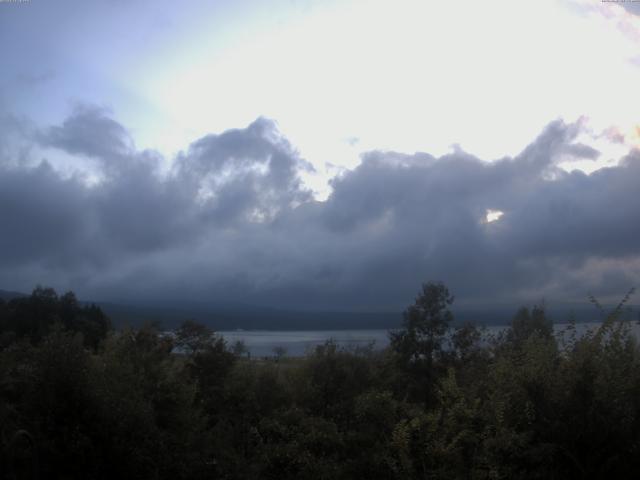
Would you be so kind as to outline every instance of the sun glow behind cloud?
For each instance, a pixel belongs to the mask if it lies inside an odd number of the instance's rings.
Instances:
[[[611,20],[596,12],[578,15],[563,2],[543,0],[523,5],[508,1],[437,3],[407,0],[398,2],[345,2],[320,5],[283,17],[276,14],[245,25],[245,34],[221,38],[214,29],[204,38],[199,31],[199,47],[164,58],[162,66],[142,80],[141,93],[164,114],[165,135],[141,134],[142,142],[172,153],[207,132],[223,130],[230,125],[245,125],[261,114],[277,120],[281,128],[317,170],[305,179],[322,196],[332,165],[351,168],[359,163],[359,153],[373,148],[410,152],[421,150],[443,155],[454,143],[486,159],[516,154],[540,128],[553,118],[562,117],[571,120],[588,114],[595,129],[603,130],[611,125],[632,125],[640,108],[633,86],[640,84],[640,68],[628,61],[639,44],[636,39],[617,30]]]
[[[504,214],[504,212],[497,210],[488,209],[486,212],[486,223],[491,223],[499,220]]]
[[[588,0],[540,0],[525,4],[506,0],[448,2],[352,0],[327,2],[275,0],[267,6],[251,0],[231,3],[198,1],[155,8],[146,0],[114,8],[101,4],[99,24],[80,16],[73,21],[84,24],[82,45],[77,45],[76,33],[52,31],[38,42],[60,47],[57,56],[65,60],[52,79],[52,89],[22,94],[33,100],[27,115],[37,116],[44,126],[61,122],[68,113],[68,99],[100,103],[111,108],[117,118],[129,128],[138,147],[159,150],[168,165],[177,153],[205,134],[247,125],[261,115],[274,119],[302,156],[314,165],[316,173],[304,172],[304,180],[322,199],[331,191],[327,181],[340,171],[358,166],[362,153],[370,150],[425,151],[437,156],[450,152],[453,144],[481,158],[494,159],[517,154],[551,119],[562,118],[569,122],[586,116],[591,137],[582,139],[603,153],[597,160],[572,161],[564,166],[590,171],[608,165],[625,148],[639,145],[637,130],[640,97],[633,95],[640,81],[640,17],[632,15],[619,5]],[[610,133],[619,131],[622,142],[611,144]],[[134,19],[142,17],[147,23],[136,30]],[[122,34],[114,37],[116,25]]]

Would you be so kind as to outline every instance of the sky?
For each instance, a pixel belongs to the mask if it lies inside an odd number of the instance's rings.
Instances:
[[[400,309],[412,301],[423,281],[445,281],[461,303],[474,306],[500,302],[583,301],[589,293],[615,301],[640,281],[640,94],[640,2],[602,2],[598,0],[475,1],[279,0],[269,1],[31,0],[0,3],[0,289],[28,291],[39,283],[97,300],[166,299],[228,301],[306,309]]]

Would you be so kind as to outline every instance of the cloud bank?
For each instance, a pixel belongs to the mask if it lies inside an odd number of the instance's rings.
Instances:
[[[53,161],[17,161],[7,135],[0,135],[0,190],[0,288],[29,290],[36,282],[77,291],[82,297],[98,299],[161,298],[243,302],[309,309],[400,308],[409,303],[423,280],[444,280],[465,304],[511,300],[582,299],[588,291],[603,296],[621,294],[640,280],[640,207],[637,190],[640,173],[640,152],[633,150],[616,165],[587,174],[577,171],[569,173],[556,166],[560,158],[596,159],[600,152],[576,142],[582,126],[555,120],[517,156],[487,162],[461,150],[437,158],[426,153],[367,152],[359,166],[332,179],[332,193],[326,201],[316,201],[300,180],[300,173],[311,168],[269,119],[259,118],[247,127],[201,137],[175,158],[168,172],[162,170],[163,159],[155,152],[137,150],[129,132],[104,109],[81,104],[62,124],[24,134],[21,141],[52,156],[61,155],[75,158],[84,168],[70,175],[55,167]],[[487,210],[504,212],[497,221],[487,222]]]

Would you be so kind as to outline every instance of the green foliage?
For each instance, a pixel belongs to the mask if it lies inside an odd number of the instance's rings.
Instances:
[[[404,314],[403,329],[390,333],[390,343],[400,369],[408,376],[407,383],[409,387],[408,394],[414,399],[421,399],[426,407],[430,406],[435,399],[434,394],[438,377],[443,374],[442,363],[443,351],[447,332],[454,317],[448,307],[453,303],[454,298],[442,283],[425,283],[414,304],[407,308]]]
[[[507,331],[492,340],[471,324],[450,328],[452,296],[442,284],[425,284],[415,303],[406,310],[403,329],[393,333],[389,350],[345,349],[330,340],[301,358],[280,356],[255,361],[229,349],[223,339],[206,327],[188,320],[175,333],[162,333],[151,325],[114,332],[107,329],[108,321],[97,308],[81,306],[72,293],[59,297],[50,289],[37,288],[31,297],[0,304],[0,479],[30,478],[89,479],[125,478],[324,479],[511,479],[636,478],[640,472],[640,348],[621,312],[626,299],[594,330],[581,336],[570,328],[557,340],[543,308],[519,309]]]
[[[193,320],[186,320],[174,331],[175,339],[175,345],[185,353],[188,355],[193,355],[209,347],[214,339],[214,332],[208,327]]]
[[[248,354],[248,349],[246,343],[242,340],[238,340],[233,344],[232,348],[232,352],[237,356],[241,356],[245,354]]]
[[[434,357],[442,352],[443,341],[453,317],[449,307],[453,302],[454,298],[442,283],[424,283],[420,294],[415,301],[404,313],[403,329],[397,332],[391,332],[391,343],[392,347],[404,361],[416,363],[424,362],[432,363]]]
[[[26,339],[33,343],[38,343],[58,325],[69,331],[82,334],[83,344],[95,350],[106,337],[111,328],[110,321],[98,306],[93,305],[81,306],[72,291],[59,297],[53,289],[37,286],[29,297],[11,299],[8,303],[0,303],[0,347],[4,343],[9,343],[15,339]]]
[[[301,389],[302,396],[301,401],[315,414],[333,418],[343,418],[351,414],[353,403],[358,394],[368,388],[373,383],[370,360],[365,354],[353,353],[347,350],[339,348],[335,342],[329,340],[323,345],[317,346],[314,352],[306,357],[301,373],[306,383]]]
[[[516,314],[511,323],[510,327],[506,333],[508,343],[517,346],[521,345],[528,340],[529,337],[535,334],[545,338],[550,339],[553,335],[553,323],[547,318],[544,307],[539,306],[535,306],[531,311],[525,307],[521,308]]]

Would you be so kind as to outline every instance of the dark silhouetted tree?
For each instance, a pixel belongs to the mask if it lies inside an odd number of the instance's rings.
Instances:
[[[189,319],[182,322],[182,323],[175,331],[175,345],[188,355],[193,355],[199,351],[203,350],[209,346],[216,338],[212,329],[204,325],[193,320]]]
[[[524,342],[534,333],[546,339],[553,338],[553,324],[546,314],[544,306],[534,306],[531,311],[525,307],[521,308],[514,317],[509,328],[506,333],[507,341],[517,346],[521,345]]]
[[[433,399],[434,388],[441,366],[437,364],[441,358],[445,339],[453,316],[449,308],[454,300],[447,287],[441,283],[430,282],[422,284],[422,289],[414,304],[407,308],[404,313],[403,329],[390,333],[390,343],[401,368],[412,377],[415,389],[427,406]]]

